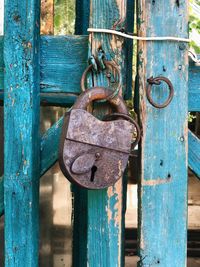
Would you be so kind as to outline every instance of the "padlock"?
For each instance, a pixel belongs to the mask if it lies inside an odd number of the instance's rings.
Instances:
[[[71,182],[88,189],[103,189],[115,184],[115,182],[121,178],[128,162],[129,155],[131,151],[131,147],[133,135],[137,129],[137,134],[139,137],[139,127],[136,127],[137,123],[130,122],[126,105],[123,99],[119,96],[109,98],[109,96],[113,94],[113,91],[102,87],[96,87],[82,93],[79,97],[70,111],[65,114],[60,143],[59,158],[60,167],[63,173]],[[116,109],[115,120],[106,119],[106,121],[102,121],[96,118],[90,113],[85,110],[92,101],[107,99],[110,105]]]

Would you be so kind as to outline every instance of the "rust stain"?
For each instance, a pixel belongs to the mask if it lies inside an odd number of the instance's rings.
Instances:
[[[145,186],[154,186],[158,185],[165,184],[172,182],[172,178],[170,177],[171,178],[163,179],[149,180],[144,180],[143,178],[142,185]]]

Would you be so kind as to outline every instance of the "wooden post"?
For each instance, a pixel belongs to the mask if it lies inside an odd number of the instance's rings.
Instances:
[[[123,179],[122,179],[116,183],[115,186],[111,187],[106,190],[100,190],[88,191],[88,209],[87,232],[87,266],[92,267],[118,267],[123,266],[122,240],[123,236],[122,225],[123,227],[123,201],[122,197],[123,193]],[[126,11],[127,1],[123,0],[121,1],[109,0],[105,1],[95,0],[91,0],[90,19],[90,28],[104,28],[111,29],[114,25],[118,28],[124,28],[126,21]],[[107,59],[113,61],[119,65],[123,79],[123,89],[126,88],[125,80],[126,72],[126,65],[124,61],[125,55],[124,39],[112,35],[100,34],[92,34],[90,37],[90,41],[89,52],[95,55],[100,47],[105,51]],[[94,79],[94,85],[106,85],[105,76],[101,75],[97,75]],[[105,106],[102,110],[100,107],[94,112],[100,116],[105,112]]]
[[[4,189],[5,213],[5,267],[17,266],[24,267],[38,266],[38,235],[39,229],[38,216],[39,212],[38,207],[39,180],[40,172],[39,150],[40,152],[39,121],[40,100],[39,97],[39,50],[40,0],[7,0],[5,6],[5,35],[4,44],[5,82],[4,111],[5,129]]]
[[[139,193],[139,221],[140,243],[140,259],[139,266],[158,266],[162,267],[177,266],[182,267],[186,266],[187,230],[187,121],[188,67],[187,43],[178,42],[157,42],[153,41],[149,42],[140,41],[138,49],[138,64],[140,99],[140,116],[143,129],[141,160],[142,166]],[[138,32],[139,36],[171,36],[188,38],[188,1],[158,1],[138,0]],[[156,109],[149,103],[146,96],[147,80],[152,76],[156,77],[162,75],[171,80],[174,87],[175,93],[172,101],[169,106],[163,109]],[[166,85],[153,86],[153,97],[157,102],[162,101],[167,94]]]

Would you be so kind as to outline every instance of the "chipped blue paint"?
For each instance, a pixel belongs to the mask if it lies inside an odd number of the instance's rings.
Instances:
[[[87,61],[88,59],[87,55],[88,47],[88,36],[41,36],[40,57],[40,87],[41,93],[73,93],[79,94],[81,90],[80,89],[80,80],[83,72],[87,65]],[[0,90],[3,90],[4,86],[3,81],[3,77],[4,73],[3,68],[3,37],[0,37]]]
[[[188,106],[188,110],[191,111],[196,111],[200,112],[200,66],[191,62],[190,64],[189,71],[189,93]]]
[[[80,94],[80,81],[83,70],[86,68],[87,62],[88,36],[79,36],[41,36],[41,58],[40,69],[41,83],[40,87],[41,91],[41,102],[49,105],[66,106],[73,104],[74,100],[73,96],[67,95],[64,93],[75,94]],[[188,111],[200,111],[200,67],[191,62],[189,70],[189,94]],[[132,73],[131,69],[132,63],[130,50],[132,52],[132,41],[129,40],[126,47],[127,77],[126,75],[127,83],[127,90],[125,93],[125,98],[130,100],[132,85]],[[0,35],[0,100],[3,100],[3,96],[2,91],[4,86],[3,83],[4,70],[3,61],[3,37]],[[129,1],[129,8],[127,12],[127,17],[130,22],[133,18],[133,12],[129,12],[134,4]],[[132,24],[129,22],[127,30],[132,32]],[[87,34],[87,31],[82,33]],[[80,30],[77,32],[81,33]]]
[[[4,63],[3,54],[3,36],[0,36],[0,90],[2,90],[4,86],[3,84],[4,82],[4,65],[3,61]]]
[[[4,212],[4,196],[3,181],[3,177],[0,177],[0,216],[2,216]]]
[[[187,118],[188,70],[187,45],[176,42],[139,42],[139,49],[140,53],[139,58],[140,65],[138,67],[140,95],[140,117],[143,129],[143,134],[141,146],[141,179],[139,185],[139,225],[140,261],[137,265],[142,267],[151,266],[169,267],[170,266],[186,266],[187,230]],[[141,23],[138,32],[140,36],[178,36],[187,38],[188,34],[188,23],[187,1],[180,1],[180,6],[178,7],[175,1],[170,0],[164,1],[145,1],[138,1],[139,9],[139,18]],[[169,78],[174,86],[175,92],[174,98],[167,108],[159,110],[151,106],[147,100],[145,93],[148,77],[162,75]],[[158,101],[162,101],[166,91],[163,86],[154,86],[154,99]]]
[[[118,267],[123,266],[124,262],[123,261],[122,236],[123,230],[122,230],[124,219],[122,198],[123,190],[123,180],[121,179],[116,185],[105,190],[88,191],[88,197],[87,201],[88,205],[88,223],[87,238],[88,242],[87,249],[87,267]],[[105,0],[101,1],[97,0],[93,0],[91,5],[90,16],[90,27],[99,28],[111,28],[116,25],[118,29],[126,26],[126,14],[127,1]],[[121,72],[123,79],[123,94],[126,90],[127,86],[126,67],[127,67],[124,61],[126,57],[126,48],[123,37],[116,42],[109,35],[101,34],[94,34],[91,40],[91,44],[89,48],[89,53],[96,54],[98,48],[102,45],[102,48],[105,52],[107,60],[114,60],[121,68]],[[94,84],[105,85],[106,83],[103,75],[94,76]],[[106,108],[99,105],[93,114],[100,116],[105,112]]]
[[[61,118],[50,128],[48,129],[41,139],[40,158],[41,159],[40,164],[40,176],[44,175],[44,173],[48,171],[51,166],[57,161],[58,157],[58,153],[60,136],[63,122],[63,118]],[[0,217],[4,212],[3,191],[3,177],[0,177]]]
[[[189,137],[188,141],[189,151],[188,150],[189,156],[188,158],[189,164],[190,169],[194,172],[196,176],[200,179],[200,139],[197,138],[193,133],[189,131]]]
[[[5,215],[5,267],[12,267],[16,266],[25,267],[38,267],[39,222],[39,168],[40,164],[39,157],[39,112],[40,108],[39,89],[39,49],[40,1],[34,0],[17,1],[7,0],[5,3],[5,26],[4,49],[5,76],[4,117],[4,123],[5,127],[4,135],[5,139],[4,164],[4,193]]]

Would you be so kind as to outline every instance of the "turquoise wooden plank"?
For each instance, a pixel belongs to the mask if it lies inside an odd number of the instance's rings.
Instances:
[[[60,137],[62,127],[63,123],[63,118],[60,118],[52,127],[47,130],[47,131],[43,136],[41,140],[41,153],[40,170],[40,174],[41,176],[57,161],[58,157],[58,153]]]
[[[57,161],[58,157],[58,153],[60,136],[62,126],[63,122],[63,118],[60,118],[52,127],[48,129],[41,139],[40,158],[41,159],[40,164],[40,176],[44,175],[44,173],[48,171],[51,166]],[[4,212],[3,193],[3,177],[0,177],[0,217]]]
[[[87,216],[88,212],[87,197],[87,191],[73,184],[72,189],[74,196],[74,209],[73,232],[73,254],[72,252],[73,267],[87,266],[87,231],[86,231],[88,224],[88,220]],[[90,5],[90,0],[76,0],[76,15],[75,30],[75,34],[88,34],[87,29],[89,25]],[[87,50],[88,48],[88,42],[87,44]],[[86,54],[88,55],[88,51]]]
[[[87,247],[87,265],[84,266],[97,267],[116,267],[123,266],[124,261],[123,260],[122,243],[123,235],[122,237],[123,229],[122,231],[124,213],[123,215],[123,179],[122,179],[116,183],[115,186],[111,187],[106,190],[96,190],[88,191],[88,216],[87,239],[88,240]],[[126,19],[127,1],[123,0],[122,1],[108,0],[98,1],[100,0],[92,0],[90,12],[90,27],[99,28],[112,28],[116,25],[119,29],[125,27]],[[125,46],[124,39],[104,34],[94,34],[90,40],[91,42],[89,49],[89,53],[95,54],[100,45],[105,52],[107,59],[113,60],[117,64],[120,66],[123,79],[123,89],[126,90],[126,65],[124,61],[125,57]],[[99,75],[93,79],[95,85],[106,84],[105,80],[102,75]],[[94,113],[101,116],[108,108],[98,106],[98,108]]]
[[[138,53],[138,67],[140,98],[140,115],[143,131],[141,146],[141,179],[139,183],[139,253],[140,259],[139,266],[158,266],[162,267],[177,266],[181,267],[186,266],[187,230],[187,124],[188,72],[187,44],[176,42],[144,42],[140,41]],[[180,5],[175,1],[168,0],[164,1],[156,1],[142,0],[138,2],[138,32],[139,36],[176,36],[188,38],[188,18],[187,1],[179,1]],[[174,86],[175,92],[173,100],[167,108],[159,110],[153,107],[147,100],[146,95],[147,79],[152,76],[156,76],[162,75],[169,78]],[[153,95],[155,101],[162,101],[167,92],[166,87],[162,85],[160,86],[154,86]]]
[[[126,55],[125,62],[127,66],[126,67],[126,78],[127,80],[126,85],[127,83],[126,89],[124,93],[124,99],[126,99],[127,100],[132,98],[132,86],[133,82],[132,77],[133,71],[132,73],[133,54],[133,41],[129,39],[125,39],[126,45]],[[134,25],[135,1],[131,0],[127,0],[127,22],[125,28],[126,31],[132,33],[134,30]]]
[[[189,71],[189,93],[188,106],[188,110],[191,111],[199,111],[200,113],[200,65],[195,64],[191,62],[190,64]]]
[[[47,94],[41,95],[41,102],[58,105],[68,105],[70,101],[68,101],[68,96],[57,94],[58,93],[80,93],[80,85],[79,87],[82,72],[86,66],[87,62],[87,50],[88,36],[67,36],[65,37],[41,36],[41,53],[42,57],[41,64],[41,92],[46,92]],[[200,66],[196,66],[191,61],[189,71],[189,111],[199,111],[200,107]],[[125,92],[125,98],[127,99],[131,97],[132,75],[131,69],[132,63],[130,50],[131,52],[132,40],[127,45],[126,53],[127,63],[128,64],[127,69],[130,71],[127,71],[127,92]],[[0,35],[0,91],[3,90],[3,77],[4,73],[3,68],[3,37]],[[133,6],[133,2],[128,0],[129,7],[127,12],[129,21],[133,21],[133,12],[131,12],[131,8]],[[127,30],[131,31],[133,25],[129,22]],[[4,96],[0,93],[0,100]],[[88,27],[84,26],[84,30]],[[56,94],[51,94],[51,93],[56,92]],[[88,32],[82,32],[85,34]],[[57,46],[58,42],[60,46]],[[82,55],[79,57],[76,55]],[[62,70],[62,64],[64,65]],[[72,75],[74,79],[71,79]]]
[[[44,36],[41,40],[41,80],[40,82],[41,92],[59,92],[80,93],[80,83],[81,77],[83,72],[86,67],[88,58],[87,54],[87,50],[88,36],[60,36],[54,37]]]
[[[39,49],[40,1],[33,0],[19,1],[7,0],[5,3],[5,25],[4,48],[5,78],[5,88],[4,119],[5,127],[4,134],[5,138],[4,163],[4,192],[5,214],[5,267],[18,266],[23,267],[32,266],[38,266],[39,222],[39,165],[40,167],[39,154],[40,150],[39,143],[39,112],[40,108],[39,89]]]
[[[87,48],[88,50],[88,36],[42,36],[41,39],[40,56],[41,54],[40,65],[40,88],[42,93],[80,93],[80,80],[83,72],[86,67],[88,59]],[[3,67],[3,37],[0,37],[0,90],[3,90],[4,86],[3,83],[3,74],[4,76]]]
[[[3,76],[4,78],[3,62],[3,36],[0,36],[0,90],[2,90],[4,86],[3,85],[4,81]]]
[[[42,105],[46,105],[51,106],[49,105],[58,106],[71,107],[77,99],[78,95],[69,93],[41,93],[40,96],[41,103]],[[1,94],[0,96],[1,98]]]
[[[4,197],[3,182],[3,177],[0,177],[0,215],[1,217],[4,212]]]
[[[78,95],[69,93],[40,93],[40,99],[41,105],[46,106],[44,105],[53,106],[58,106],[71,107],[77,99]],[[3,105],[4,94],[3,91],[0,91],[0,105]]]
[[[87,34],[87,30],[89,25],[90,5],[90,0],[76,0],[76,15],[75,30],[75,34],[79,35],[86,34]]]
[[[200,139],[199,139],[190,131],[189,130],[188,141],[188,146],[189,150],[188,151],[188,161],[190,169],[194,172],[196,176],[200,179]]]

